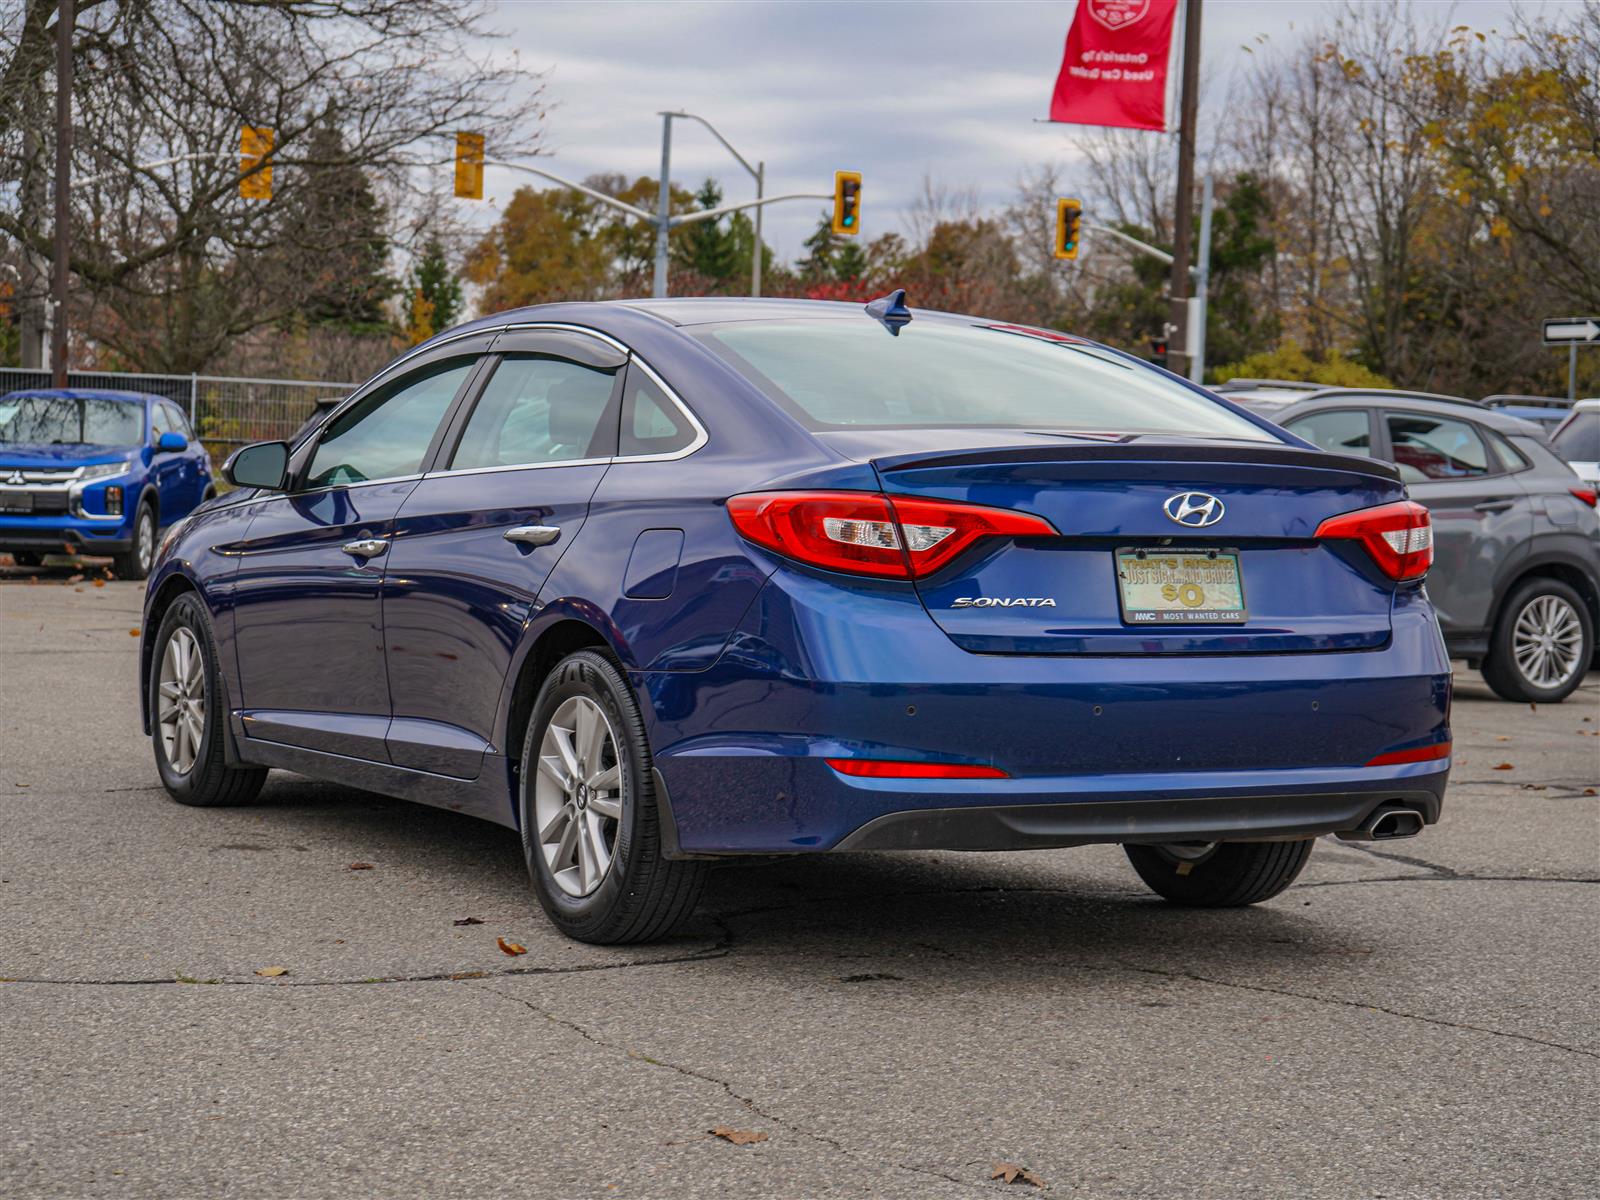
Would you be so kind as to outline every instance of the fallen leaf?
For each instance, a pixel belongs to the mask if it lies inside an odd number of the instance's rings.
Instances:
[[[456,926],[467,926],[480,925],[484,923],[480,918],[470,917],[454,920],[453,923]]]
[[[502,937],[497,937],[497,943],[501,951],[507,955],[512,956],[519,956],[527,953],[526,947],[520,944],[513,942],[509,942]]]
[[[1592,787],[1584,788],[1583,795],[1588,796],[1594,796],[1598,794],[1596,789]]]
[[[281,966],[268,966],[255,971],[255,975],[263,977],[278,977],[288,974],[288,968]]]
[[[1496,738],[1497,741],[1505,742],[1510,740],[1509,736],[1501,735],[1497,735]]]
[[[1534,712],[1538,712],[1538,706],[1536,702],[1530,702],[1530,711]]]
[[[136,638],[140,636],[140,630],[136,629],[132,629],[129,631],[129,635]]]
[[[1514,770],[1513,764],[1507,762],[1503,762],[1490,769],[1500,771]]]
[[[1002,1179],[1005,1184],[1026,1183],[1041,1189],[1046,1186],[1044,1181],[1034,1173],[1017,1164],[1006,1162],[996,1162],[991,1164],[992,1168],[990,1179]]]
[[[363,862],[355,862],[348,864],[347,869],[353,871],[364,871],[374,869],[374,864]]]
[[[101,588],[105,587],[105,580],[102,578],[98,578],[93,581],[93,586],[97,588]]]
[[[769,1135],[763,1132],[746,1131],[734,1129],[726,1126],[719,1126],[711,1128],[708,1133],[737,1145],[747,1145],[767,1141]]]

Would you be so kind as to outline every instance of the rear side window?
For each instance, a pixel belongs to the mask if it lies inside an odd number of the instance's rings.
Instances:
[[[1285,427],[1324,450],[1333,453],[1372,457],[1369,414],[1363,410],[1335,410],[1315,413],[1287,423]]]
[[[1492,430],[1480,430],[1504,472],[1514,472],[1522,470],[1532,465],[1527,458],[1498,433]]]
[[[475,365],[475,360],[465,359],[442,363],[409,376],[361,402],[328,426],[315,452],[305,486],[314,487],[353,483],[410,475],[419,470],[443,415]]]
[[[479,398],[450,463],[451,469],[462,469],[542,464],[610,456],[613,452],[611,405],[616,376],[561,359],[514,355],[502,358]]]
[[[1589,409],[1576,411],[1553,436],[1552,441],[1558,452],[1569,462],[1591,462],[1600,461],[1600,410]]]
[[[1408,482],[1457,479],[1484,476],[1491,473],[1486,447],[1473,426],[1467,422],[1417,413],[1389,412],[1386,417],[1394,461],[1403,479]]]
[[[847,319],[748,322],[704,327],[696,336],[809,429],[818,431],[849,428],[1004,427],[1068,432],[1149,433],[1214,436],[1272,442],[1276,438],[1243,417],[1148,366],[1072,338],[1015,326],[962,324],[931,319],[913,321],[894,336],[865,314]]]
[[[636,366],[629,369],[625,386],[621,425],[620,454],[626,456],[665,454],[685,449],[694,441],[695,431],[684,416],[647,374]]]

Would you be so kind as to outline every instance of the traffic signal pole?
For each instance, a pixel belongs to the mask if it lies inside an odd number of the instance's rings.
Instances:
[[[1193,215],[1194,168],[1199,78],[1202,0],[1185,0],[1184,19],[1183,68],[1180,107],[1179,147],[1173,259],[1170,289],[1169,342],[1168,368],[1187,377],[1192,348],[1188,345],[1190,278],[1193,233],[1191,227]]]
[[[670,220],[670,157],[672,113],[663,112],[663,126],[661,168],[658,180],[658,198],[656,224],[657,236],[652,295],[658,299],[668,295],[668,259]]]
[[[75,16],[73,0],[59,0],[56,34],[56,125],[52,291],[51,360],[54,387],[66,388],[68,371],[67,316],[71,230],[70,213],[70,175],[72,132],[72,57]]]

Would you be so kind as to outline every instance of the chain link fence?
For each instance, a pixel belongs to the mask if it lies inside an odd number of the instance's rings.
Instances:
[[[354,384],[320,381],[74,371],[68,373],[69,388],[120,390],[158,395],[177,403],[187,414],[200,440],[220,458],[238,446],[261,440],[288,440],[322,405],[342,399],[354,389]],[[0,368],[0,394],[12,391],[52,387],[50,371]]]

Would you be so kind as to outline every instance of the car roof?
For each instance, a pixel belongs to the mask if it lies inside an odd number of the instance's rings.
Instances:
[[[9,396],[74,399],[72,400],[105,400],[130,403],[145,403],[164,399],[152,394],[110,389],[54,388],[23,388],[5,394]]]
[[[1544,431],[1537,425],[1499,410],[1455,398],[1439,399],[1420,393],[1357,389],[1332,389],[1284,407],[1271,415],[1278,424],[1306,413],[1348,406],[1348,401],[1359,398],[1366,402],[1361,407],[1395,407],[1442,416],[1452,416],[1470,419],[1503,434],[1518,434],[1544,437]],[[1463,405],[1474,410],[1469,413],[1462,412]]]

